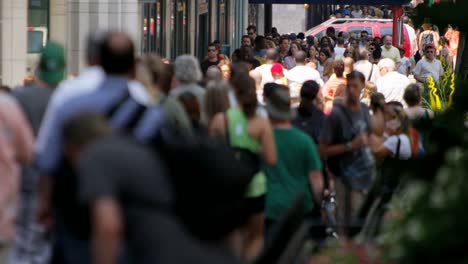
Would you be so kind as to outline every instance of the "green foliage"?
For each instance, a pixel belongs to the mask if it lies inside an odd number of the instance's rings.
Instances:
[[[468,94],[462,87],[466,84],[458,83],[458,88],[452,108],[436,117],[435,121],[425,126],[430,132],[429,141],[431,145],[426,156],[414,162],[407,169],[404,175],[404,182],[401,192],[393,198],[391,209],[400,212],[401,217],[389,220],[381,237],[382,248],[384,252],[386,262],[391,263],[468,263],[468,256],[465,252],[468,244],[468,211],[466,207],[468,203],[468,179],[467,175],[468,167],[468,132],[465,126],[465,114],[468,109],[465,103],[468,99]]]

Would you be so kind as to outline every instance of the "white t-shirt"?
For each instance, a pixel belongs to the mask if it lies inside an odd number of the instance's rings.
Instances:
[[[320,73],[316,70],[308,66],[300,65],[293,68],[287,72],[285,76],[288,80],[291,96],[293,98],[298,98],[300,93],[301,88],[303,83],[308,80],[312,80],[318,83],[320,87],[323,87],[324,83],[320,76]]]
[[[344,54],[346,50],[346,48],[342,47],[344,48],[340,47],[336,47],[334,48],[335,54],[335,59],[336,57],[340,57],[344,56]]]
[[[257,71],[262,75],[262,82],[261,86],[263,87],[266,83],[274,83],[275,81],[271,73],[271,71],[273,64],[264,64],[254,69]],[[286,74],[288,70],[284,69],[283,69],[283,74]]]
[[[403,99],[404,92],[407,87],[411,83],[408,77],[397,72],[389,72],[384,76],[377,80],[376,86],[378,92],[383,94],[386,102],[390,102],[395,101],[400,102],[404,105],[406,104]]]
[[[403,57],[401,60],[400,65],[398,69],[398,71],[399,73],[404,75],[407,76],[408,72],[409,74],[408,68],[411,68],[411,63],[409,59],[410,58]]]
[[[400,146],[399,157],[397,157],[401,160],[407,160],[411,158],[412,154],[410,141],[409,137],[405,134],[401,134],[399,135],[394,135],[387,138],[384,143],[384,147],[388,149],[392,154],[392,157],[395,158],[396,154],[399,151],[397,150],[398,144],[398,139],[400,139]]]

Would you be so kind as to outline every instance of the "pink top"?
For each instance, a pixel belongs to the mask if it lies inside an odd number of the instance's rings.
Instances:
[[[4,93],[0,92],[0,241],[11,241],[14,237],[14,226],[18,205],[18,197],[20,178],[20,165],[31,163],[33,155],[33,142],[34,140],[32,131],[22,111],[16,101],[11,97]]]

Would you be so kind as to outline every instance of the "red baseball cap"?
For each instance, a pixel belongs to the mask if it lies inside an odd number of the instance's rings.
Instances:
[[[276,63],[272,65],[271,71],[272,75],[277,74],[283,74],[283,67],[280,63]]]

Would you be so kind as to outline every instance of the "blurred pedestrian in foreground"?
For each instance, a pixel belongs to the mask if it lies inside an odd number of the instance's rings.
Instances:
[[[277,160],[275,164],[265,164],[263,168],[267,176],[267,185],[268,193],[266,201],[265,217],[266,221],[266,232],[270,232],[273,227],[281,217],[290,207],[293,201],[301,194],[305,195],[304,210],[306,218],[320,219],[320,208],[323,186],[322,166],[316,145],[311,138],[301,131],[293,127],[291,123],[294,113],[290,105],[290,97],[287,89],[275,89],[272,94],[268,99],[266,108],[270,119],[274,128],[274,134],[277,156]]]
[[[250,217],[246,227],[246,233],[245,258],[250,261],[256,258],[263,248],[264,230],[264,218],[266,187],[266,179],[265,175],[260,168],[260,160],[273,166],[276,162],[276,155],[271,126],[269,120],[257,114],[257,99],[254,81],[247,75],[243,76],[239,76],[235,81],[243,85],[236,86],[236,98],[238,103],[238,107],[229,109],[225,114],[221,113],[215,116],[210,131],[211,136],[227,140],[228,145],[235,149],[240,149],[242,156],[252,161],[250,167],[253,177],[245,195],[244,206]]]
[[[77,98],[71,99],[58,106],[55,118],[49,122],[41,147],[38,148],[37,163],[38,167],[44,176],[40,177],[42,192],[39,215],[44,223],[50,222],[50,210],[54,208],[54,229],[56,240],[54,258],[62,263],[86,263],[90,261],[89,242],[91,229],[89,221],[89,209],[78,201],[77,194],[78,190],[76,174],[70,164],[70,160],[65,159],[63,155],[63,128],[66,121],[84,111],[95,111],[103,114],[111,120],[112,126],[120,129],[121,132],[132,134],[146,112],[147,108],[151,103],[151,98],[142,85],[131,80],[135,75],[135,66],[134,47],[132,41],[126,34],[119,32],[113,32],[104,35],[104,40],[99,41],[98,48],[99,53],[98,60],[105,73],[101,82],[96,86],[95,79],[90,80],[82,89],[86,89],[88,93]],[[152,127],[159,128],[166,124],[161,122],[153,122]]]
[[[328,167],[330,171],[335,177],[335,186],[338,204],[338,220],[341,228],[340,234],[351,236],[351,226],[359,225],[359,219],[356,219],[357,212],[364,199],[366,193],[372,185],[375,175],[375,161],[368,145],[371,132],[371,127],[368,107],[360,102],[360,96],[365,84],[365,78],[363,74],[353,70],[347,77],[347,84],[344,102],[335,104],[332,112],[326,120],[321,134],[320,145],[320,151],[323,157],[327,159]]]
[[[0,188],[0,263],[7,263],[15,238],[15,225],[19,207],[20,175],[20,166],[31,164],[33,157],[33,134],[26,118],[17,102],[11,97],[4,92],[0,92]]]
[[[202,243],[189,235],[179,221],[173,214],[174,202],[174,193],[162,162],[155,153],[127,138],[113,134],[110,127],[102,116],[92,113],[83,113],[71,119],[65,124],[64,135],[66,156],[78,170],[79,178],[79,197],[81,201],[88,205],[91,211],[92,241],[92,263],[113,264],[118,262],[121,251],[121,245],[125,242],[128,246],[129,259],[134,263],[238,263],[235,258],[220,247],[212,247]]]
[[[21,189],[21,198],[20,217],[17,222],[18,228],[16,243],[11,259],[13,263],[21,262],[38,261],[41,263],[48,263],[50,256],[50,245],[46,239],[47,228],[36,222],[37,195],[38,187],[38,172],[35,168],[28,166],[23,166],[22,170]],[[41,57],[37,71],[35,82],[29,85],[15,89],[12,94],[18,100],[27,118],[36,138],[54,88],[65,78],[65,58],[64,49],[60,44],[53,42],[48,42],[43,51]]]

